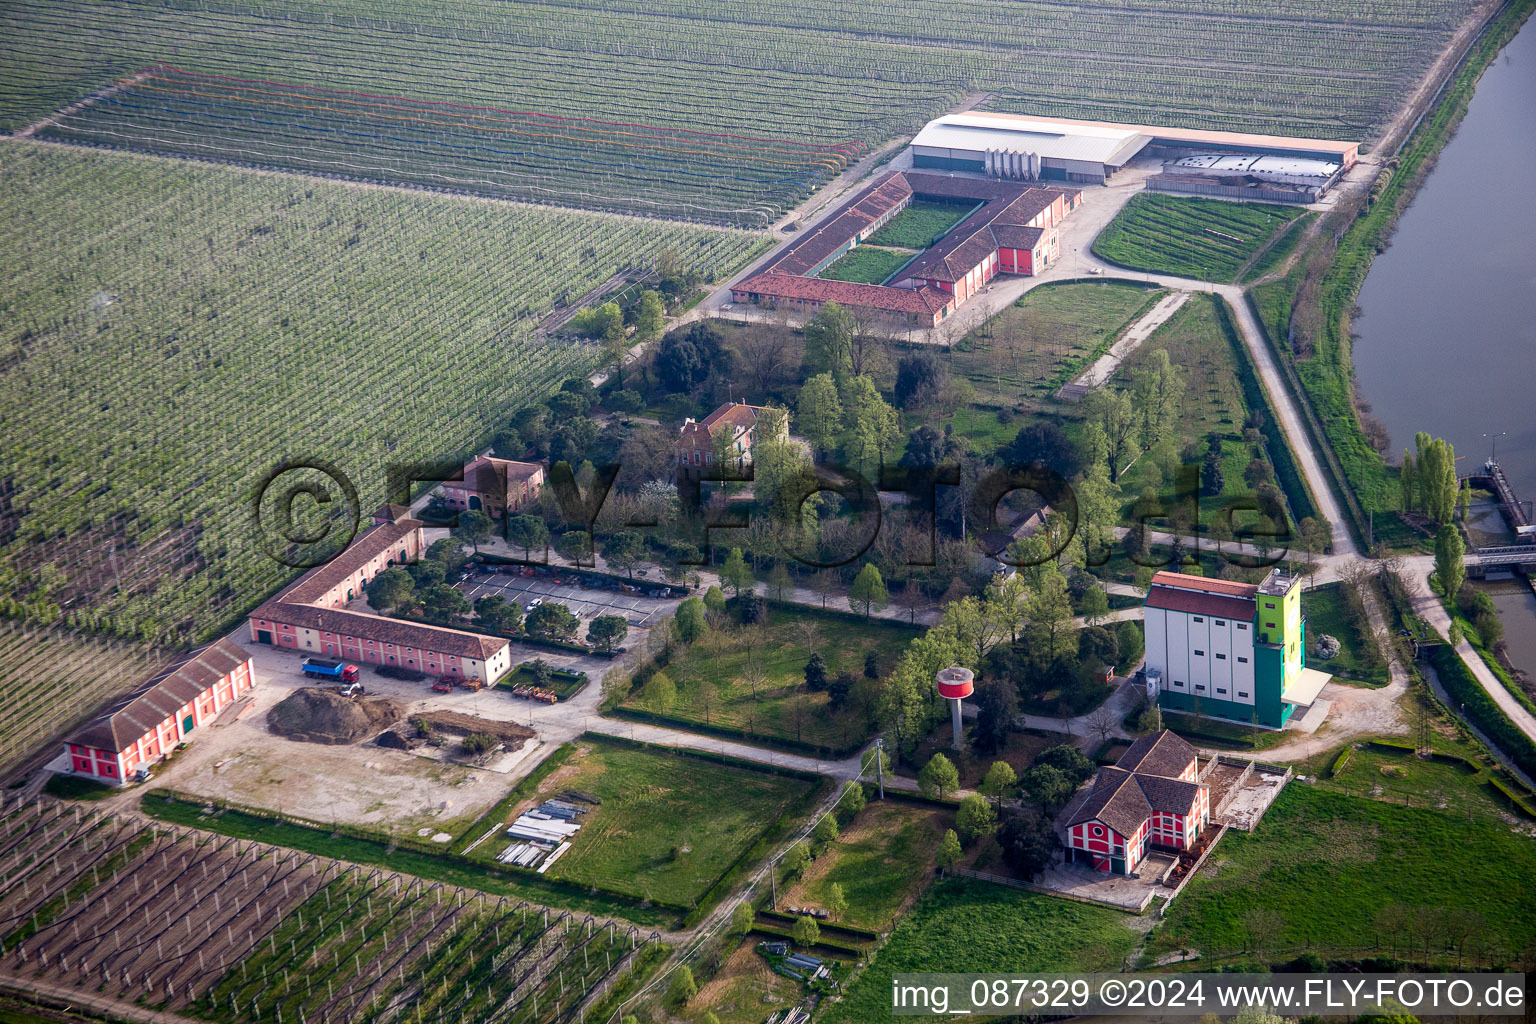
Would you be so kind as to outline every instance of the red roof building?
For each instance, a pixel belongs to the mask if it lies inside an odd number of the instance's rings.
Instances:
[[[1056,225],[1082,202],[1078,189],[894,171],[865,189],[755,275],[733,286],[733,300],[763,305],[786,305],[812,314],[828,301],[875,310],[912,323],[934,327],[998,274],[1037,274],[1060,254]],[[972,212],[910,266],[892,286],[833,281],[816,277],[839,257],[865,241],[915,199],[974,204]]]
[[[1209,821],[1209,788],[1199,782],[1199,761],[1194,747],[1170,731],[1138,738],[1113,767],[1101,768],[1092,784],[1073,798],[1058,818],[1069,860],[1087,863],[1098,870],[1116,874],[1133,874],[1154,845],[1177,850],[1189,848]]]
[[[741,469],[751,463],[753,448],[759,439],[759,432],[765,421],[764,413],[773,413],[779,440],[788,440],[787,418],[777,410],[735,402],[723,404],[702,420],[685,419],[674,445],[674,464],[679,467],[698,468],[713,465],[715,440],[720,437],[729,446],[735,469]]]
[[[227,639],[220,639],[152,677],[105,713],[68,736],[64,742],[71,772],[118,786],[132,780],[136,772],[164,758],[195,731],[251,689],[253,682],[251,660],[244,650]]]
[[[495,518],[502,518],[510,511],[515,511],[537,498],[545,480],[543,467],[539,464],[502,459],[488,456],[479,456],[464,467],[462,478],[456,481],[445,481],[440,488],[445,503],[451,508],[461,511],[482,511]]]
[[[375,524],[332,561],[311,570],[252,611],[248,621],[253,641],[315,655],[410,669],[434,675],[478,679],[487,684],[494,683],[510,669],[510,648],[507,640],[462,630],[393,618],[347,607],[365,594],[367,583],[381,571],[419,559],[424,551],[423,522],[410,517],[408,508],[388,505],[375,516]]]

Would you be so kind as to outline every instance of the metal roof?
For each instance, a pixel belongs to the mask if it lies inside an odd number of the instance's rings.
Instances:
[[[1035,153],[1042,158],[1102,163],[1117,166],[1125,163],[1151,141],[1151,137],[1132,129],[1111,125],[1072,124],[1063,122],[1012,117],[1001,119],[996,115],[969,113],[944,116],[926,125],[913,140],[912,146],[982,152],[989,150]]]

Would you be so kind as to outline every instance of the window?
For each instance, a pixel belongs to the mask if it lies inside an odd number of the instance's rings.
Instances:
[[[1244,623],[1237,623],[1237,629],[1245,632],[1248,628],[1248,624]]]
[[[1272,629],[1276,628],[1276,624],[1273,622],[1265,622],[1265,628]]]
[[[1193,652],[1195,656],[1204,656],[1205,652],[1197,649]]]
[[[1227,660],[1227,655],[1222,653],[1217,653],[1214,657],[1218,660]]]
[[[1215,619],[1215,626],[1226,626],[1226,621],[1221,619]]]
[[[1205,684],[1196,684],[1195,688],[1197,692],[1205,692],[1206,688]]]
[[[1219,694],[1227,694],[1228,690],[1225,688],[1218,687],[1216,691]]]
[[[1240,655],[1237,659],[1238,663],[1244,664],[1248,663],[1249,658]]]
[[[1264,607],[1268,610],[1274,610],[1276,606],[1273,601],[1265,601]]]
[[[1199,623],[1203,623],[1205,619],[1201,616],[1194,616],[1192,621]]]
[[[1249,694],[1244,691],[1239,691],[1237,695],[1240,698],[1248,698]]]

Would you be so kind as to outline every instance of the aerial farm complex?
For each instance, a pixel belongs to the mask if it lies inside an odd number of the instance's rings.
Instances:
[[[795,0],[764,7],[566,4],[143,4],[61,0],[0,11],[12,65],[0,75],[0,246],[9,260],[0,342],[0,1020],[234,1024],[869,1024],[899,1020],[908,975],[1536,973],[1536,666],[1524,664],[1536,550],[1521,474],[1529,438],[1486,422],[1495,450],[1479,472],[1437,424],[1377,415],[1354,371],[1360,284],[1436,168],[1437,155],[1536,0],[1348,5],[956,5],[917,12]],[[1299,1024],[1286,1007],[1210,1007],[1245,1024]],[[929,1017],[1002,1014],[953,1004]]]

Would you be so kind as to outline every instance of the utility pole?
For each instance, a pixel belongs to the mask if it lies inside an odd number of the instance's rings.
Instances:
[[[884,801],[883,780],[883,737],[878,737],[875,742],[877,777],[877,782],[880,800]]]

